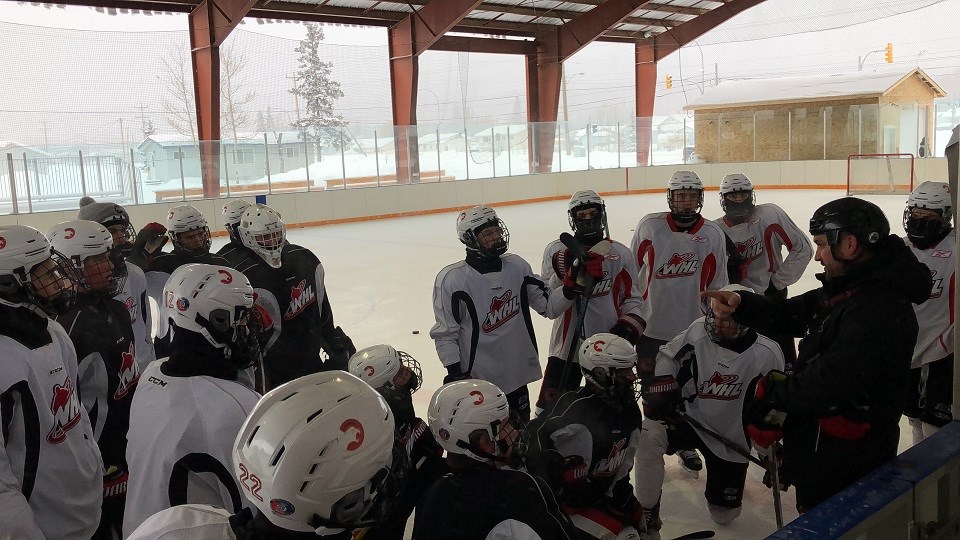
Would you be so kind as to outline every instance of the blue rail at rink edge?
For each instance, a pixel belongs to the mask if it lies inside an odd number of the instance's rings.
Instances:
[[[960,421],[953,421],[933,435],[793,521],[767,538],[768,540],[841,538],[854,531],[859,540],[916,538],[916,532],[911,530],[922,522],[937,521],[941,527],[949,523],[955,528],[960,520],[960,493],[957,488],[960,474]],[[927,479],[940,481],[933,484],[925,483]],[[945,469],[953,469],[952,479],[949,470],[943,475]],[[927,490],[933,486],[932,496]],[[918,488],[924,487],[922,496]],[[927,519],[920,519],[921,514]]]

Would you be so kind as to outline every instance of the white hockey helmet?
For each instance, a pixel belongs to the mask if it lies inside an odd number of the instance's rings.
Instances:
[[[366,383],[345,371],[327,371],[298,378],[274,389],[260,399],[242,426],[233,447],[234,471],[246,493],[247,498],[274,525],[290,531],[313,532],[320,528],[345,529],[361,525],[382,500],[391,496],[392,470],[396,463],[394,449],[394,418],[384,399]]]
[[[223,204],[221,210],[223,224],[231,239],[239,243],[240,241],[237,231],[237,226],[241,220],[242,214],[251,204],[247,200],[241,199],[232,199]]]
[[[282,264],[282,252],[285,241],[286,228],[280,214],[268,206],[259,204],[249,207],[245,210],[237,227],[237,231],[242,244],[254,252],[273,268],[280,268]]]
[[[493,209],[485,205],[477,205],[458,214],[456,225],[458,237],[467,248],[488,257],[498,257],[507,251],[509,244],[509,233],[506,226]],[[500,241],[496,241],[490,246],[484,249],[478,241],[477,236],[482,230],[494,226],[500,226],[501,236]]]
[[[178,328],[189,330],[203,335],[213,347],[225,349],[225,354],[229,357],[235,352],[246,352],[245,348],[254,346],[250,337],[252,330],[251,314],[254,303],[254,291],[246,277],[240,272],[231,268],[207,264],[193,263],[178,267],[168,279],[163,292],[164,303],[161,307],[167,318]],[[242,332],[240,326],[248,326]]]
[[[209,250],[211,245],[210,231],[206,220],[200,211],[190,205],[180,205],[170,209],[167,214],[166,225],[168,233],[174,246],[181,249],[190,250]],[[179,239],[180,235],[196,230],[201,230],[199,241],[183,242]]]
[[[585,379],[614,399],[628,398],[636,400],[636,374],[626,378],[624,370],[633,370],[639,360],[634,347],[628,340],[610,333],[598,333],[583,341],[579,350],[579,362]]]
[[[697,173],[690,171],[685,171],[681,170],[674,173],[668,182],[668,204],[671,211],[675,216],[680,215],[685,215],[692,216],[699,213],[702,208],[703,202],[703,184]],[[699,201],[696,210],[691,211],[677,207],[674,202],[674,192],[681,190],[699,190]]]
[[[704,320],[705,330],[712,341],[719,343],[732,340],[743,336],[749,331],[749,327],[736,322],[731,318],[720,319],[715,316],[712,308],[708,307]],[[743,291],[754,293],[754,289],[738,284],[730,284],[720,289],[720,291],[735,292],[739,292]]]
[[[941,182],[925,181],[916,187],[909,195],[903,218],[904,229],[911,240],[935,239],[949,230],[952,217],[952,204],[948,184]],[[930,210],[936,212],[939,217],[914,217],[912,209]]]
[[[74,282],[78,279],[72,265],[63,255],[53,251],[47,238],[35,228],[21,225],[0,226],[0,303],[12,307],[26,306],[34,310],[40,309],[52,316],[66,311],[71,306],[76,294]]]
[[[755,207],[755,201],[756,199],[752,184],[748,177],[742,173],[733,173],[725,176],[721,182],[720,189],[720,200],[721,206],[727,218],[736,221],[741,221],[749,217],[752,213]],[[737,202],[728,198],[728,195],[741,192],[746,193],[750,196],[741,202]]]
[[[367,383],[375,389],[396,387],[397,376],[404,367],[409,370],[411,379],[405,386],[410,388],[411,392],[415,392],[420,386],[422,379],[422,373],[418,362],[410,355],[387,344],[378,344],[357,351],[348,361],[348,371]]]
[[[73,220],[61,223],[51,228],[47,235],[54,250],[60,253],[70,261],[79,279],[79,284],[91,292],[101,292],[113,297],[122,290],[127,275],[126,266],[118,252],[113,251],[113,235],[102,225],[96,222],[87,220]],[[85,263],[88,258],[106,254],[106,258],[94,265]]]
[[[493,383],[479,379],[472,379],[449,383],[440,387],[434,394],[428,407],[428,423],[434,437],[448,453],[464,455],[473,459],[484,462],[493,457],[484,454],[471,440],[471,434],[479,430],[485,432],[491,441],[498,441],[498,435],[502,425],[510,421],[509,405],[505,394]],[[498,452],[505,453],[505,449],[498,447]]]
[[[568,205],[568,221],[576,237],[592,242],[600,241],[607,236],[608,226],[604,200],[595,190],[582,190],[575,193],[571,198]],[[588,219],[577,219],[577,212],[589,208],[595,208],[598,216]]]

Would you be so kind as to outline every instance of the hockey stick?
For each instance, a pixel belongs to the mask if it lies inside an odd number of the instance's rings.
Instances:
[[[709,435],[732,451],[747,459],[751,462],[763,468],[766,468],[765,464],[758,458],[754,456],[747,450],[722,435],[711,429],[692,417],[684,411],[678,411],[679,416],[691,425]]]
[[[685,534],[674,538],[671,540],[692,540],[707,539],[715,537],[715,532],[711,530],[704,530]]]
[[[595,283],[593,278],[586,270],[587,255],[580,244],[570,233],[565,232],[560,235],[559,239],[583,265],[584,277],[583,292],[577,302],[577,316],[570,341],[570,346],[564,364],[560,382],[559,389],[565,388],[575,361],[577,360],[575,356],[579,347],[579,342],[584,336],[584,322],[588,305]],[[611,243],[605,239],[594,245],[589,251],[602,256],[609,252],[612,247]]]
[[[772,489],[774,498],[775,514],[778,530],[784,526],[780,489],[778,455],[778,443],[775,442],[770,445],[768,459],[770,464],[769,469],[772,481]]]

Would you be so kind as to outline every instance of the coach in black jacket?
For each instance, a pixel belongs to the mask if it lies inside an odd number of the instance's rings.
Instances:
[[[784,471],[796,486],[798,512],[803,513],[898,454],[899,424],[918,325],[911,303],[919,304],[929,297],[932,284],[929,269],[919,262],[900,238],[890,234],[889,224],[881,209],[869,201],[848,197],[829,202],[814,213],[809,225],[816,247],[815,258],[826,270],[817,276],[824,286],[787,300],[773,302],[758,294],[709,291],[703,294],[711,299],[715,313],[728,315],[760,332],[783,332],[802,338],[793,375],[772,371],[758,383],[749,421],[761,429],[774,430],[782,425],[784,440]],[[770,410],[786,413],[776,422]]]

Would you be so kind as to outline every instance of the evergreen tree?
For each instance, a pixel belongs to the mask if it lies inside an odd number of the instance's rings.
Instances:
[[[305,109],[304,114],[293,124],[300,132],[302,137],[307,137],[321,148],[334,145],[339,145],[340,137],[338,128],[346,125],[346,121],[334,108],[335,101],[344,95],[339,82],[332,79],[332,62],[322,62],[319,49],[324,37],[322,29],[318,24],[307,24],[307,36],[295,50],[299,55],[299,67],[295,76],[295,87],[290,91],[303,99]]]

